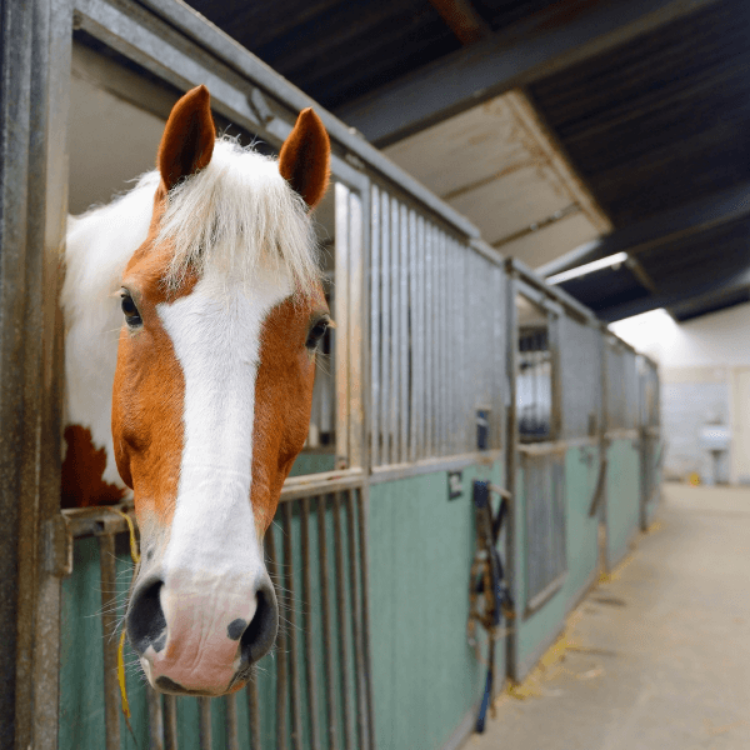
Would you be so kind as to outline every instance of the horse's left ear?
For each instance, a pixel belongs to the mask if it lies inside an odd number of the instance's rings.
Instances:
[[[196,173],[207,166],[211,159],[216,137],[216,133],[210,107],[210,95],[207,88],[201,85],[186,93],[174,106],[170,114],[158,151],[157,164],[166,187],[168,191],[182,179]]]
[[[289,182],[291,186],[305,201],[311,210],[317,205],[325,194],[329,179],[330,169],[330,143],[328,135],[322,122],[318,116],[310,107],[300,113],[294,128],[282,147],[279,158],[279,172]]]

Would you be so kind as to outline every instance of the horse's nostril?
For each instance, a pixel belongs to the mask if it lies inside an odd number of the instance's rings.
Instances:
[[[276,638],[278,627],[278,614],[275,593],[270,585],[260,589],[257,594],[257,607],[253,619],[243,632],[240,640],[241,656],[243,661],[249,663],[256,662],[270,650]]]
[[[166,620],[160,602],[160,591],[164,584],[162,580],[152,580],[146,582],[134,592],[127,616],[127,630],[132,647],[141,655],[151,646],[158,652],[164,648],[166,637]]]

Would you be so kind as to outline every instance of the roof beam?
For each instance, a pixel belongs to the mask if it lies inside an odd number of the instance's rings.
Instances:
[[[554,5],[480,42],[463,48],[368,94],[338,109],[335,114],[379,147],[385,146],[518,86],[526,85],[593,56],[605,52],[638,36],[712,4],[719,0],[616,0],[605,3],[588,0],[568,0]]]
[[[654,247],[704,231],[750,214],[750,183],[745,183],[736,187],[678,207],[611,233],[577,248],[538,269],[538,273],[545,278],[623,251],[636,255]]]
[[[653,295],[597,311],[597,316],[608,322],[612,322],[660,308],[668,308],[688,306],[695,307],[708,306],[719,297],[725,297],[750,288],[750,266],[740,272],[730,275],[719,283],[715,281],[709,282],[693,279],[691,284],[683,287],[677,291]]]
[[[470,0],[430,0],[430,3],[440,15],[459,41],[464,45],[474,43],[490,37],[492,32],[488,25],[476,10]]]

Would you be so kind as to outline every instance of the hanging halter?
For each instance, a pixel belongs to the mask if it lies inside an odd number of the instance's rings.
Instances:
[[[488,707],[494,717],[494,709],[491,704],[494,676],[495,642],[503,633],[500,628],[502,617],[509,621],[514,618],[514,606],[505,577],[501,556],[497,544],[503,523],[508,513],[509,492],[485,481],[474,480],[473,485],[473,497],[476,516],[477,548],[471,568],[469,591],[470,607],[467,634],[469,645],[476,649],[477,658],[481,661],[476,633],[477,622],[487,632],[489,647],[485,688],[475,728],[476,733],[484,733]],[[490,491],[500,495],[502,499],[497,513],[493,518]]]

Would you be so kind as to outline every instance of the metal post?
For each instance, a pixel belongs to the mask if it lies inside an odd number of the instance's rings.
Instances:
[[[106,533],[99,537],[100,555],[103,651],[105,726],[106,730],[105,745],[106,750],[120,750],[120,697],[117,674],[117,662],[118,640],[115,633],[117,626],[116,565],[114,536]]]
[[[65,0],[0,1],[0,203],[0,422],[4,428],[0,446],[0,515],[3,519],[4,537],[0,559],[0,748],[54,748],[57,743],[60,580],[44,558],[43,533],[59,511],[62,383],[62,325],[57,304],[58,272],[67,206],[67,173],[66,150],[68,91],[73,11]]]

